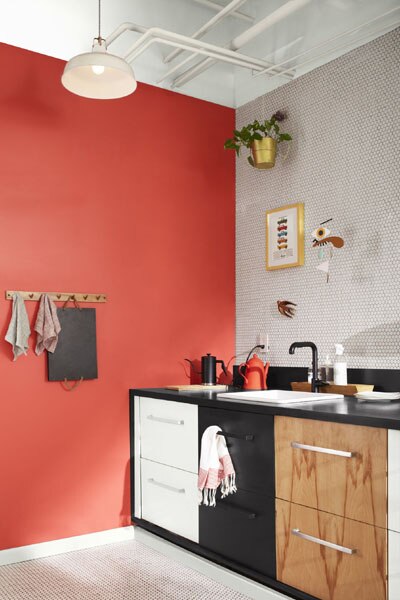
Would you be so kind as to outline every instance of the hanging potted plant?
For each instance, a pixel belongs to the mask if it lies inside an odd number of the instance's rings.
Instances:
[[[268,169],[274,167],[278,144],[284,141],[289,141],[293,138],[287,133],[282,133],[278,124],[286,119],[286,114],[281,111],[277,111],[270,119],[260,123],[256,120],[239,130],[234,130],[234,137],[227,140],[223,146],[227,149],[233,149],[239,157],[242,146],[248,148],[250,152],[247,159],[251,166],[260,169]]]

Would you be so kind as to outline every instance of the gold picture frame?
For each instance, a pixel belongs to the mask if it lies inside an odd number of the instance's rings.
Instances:
[[[280,207],[266,212],[266,270],[274,270],[299,266],[304,264],[304,203],[298,203]]]

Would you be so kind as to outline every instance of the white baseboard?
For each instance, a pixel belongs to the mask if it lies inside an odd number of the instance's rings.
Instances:
[[[130,526],[119,528],[56,540],[8,549],[0,550],[0,566],[41,558],[64,553],[131,539],[134,539],[134,528]]]
[[[132,539],[144,544],[180,563],[210,578],[217,582],[243,594],[254,600],[291,600],[287,596],[275,591],[199,556],[146,531],[138,527],[127,526],[110,530],[93,533],[3,550],[0,551],[0,566],[56,555],[77,550],[89,548]]]
[[[207,559],[196,555],[138,527],[135,530],[135,540],[148,546],[161,553],[223,585],[243,594],[254,600],[291,600],[288,596],[284,595],[225,568],[215,564]]]

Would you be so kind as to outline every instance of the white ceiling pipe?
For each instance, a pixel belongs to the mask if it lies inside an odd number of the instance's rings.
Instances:
[[[368,34],[363,36],[356,41],[352,41],[337,47],[334,50],[334,52],[345,50],[354,46],[355,42],[360,45],[369,40],[372,34],[371,32]],[[327,56],[331,55],[333,49],[330,49],[325,52],[316,56],[314,56],[296,65],[298,69],[314,61]],[[387,25],[384,27],[375,31],[373,34],[376,38],[382,35],[391,31],[399,25],[394,23],[389,26]],[[277,75],[272,75],[269,79],[273,79]],[[286,72],[290,70],[288,68]]]
[[[230,49],[235,50],[240,48],[277,23],[291,15],[293,13],[309,4],[311,0],[290,0],[263,19],[233,39],[230,45]]]
[[[267,60],[274,56],[275,54],[285,52],[285,53],[291,48],[296,45],[305,38],[303,37],[305,36],[301,36],[285,45],[278,48],[278,49],[274,50],[267,55],[262,58],[265,60]]]
[[[202,37],[237,8],[244,4],[248,0],[233,0],[223,8],[213,17],[195,32],[191,37],[195,39],[198,39]],[[168,63],[178,56],[182,50],[176,49],[165,57],[164,63]]]
[[[179,87],[185,84],[186,82],[191,80],[198,76],[207,70],[213,65],[217,64],[217,61],[209,58],[199,62],[199,63],[188,70],[180,76],[173,80],[171,84],[171,88]],[[186,80],[186,76],[188,77]]]
[[[176,72],[181,69],[182,66],[193,60],[198,56],[197,53],[192,53],[183,60],[173,67],[168,70],[162,77],[162,78],[157,81],[157,84],[160,84],[170,77],[170,76]]]
[[[162,83],[177,71],[190,61],[195,59],[198,54],[197,52],[196,54],[192,54],[170,69],[157,81],[157,85],[160,85]],[[202,61],[198,64],[201,66],[201,70],[196,71],[196,75],[201,73],[207,69],[212,65],[217,63],[217,61],[211,58],[210,61]],[[299,42],[304,37],[301,37],[280,49],[278,50],[282,50],[290,47]],[[292,79],[294,75],[294,70],[293,73],[289,73],[290,77],[287,75],[284,76],[289,79]],[[268,69],[272,69],[272,72],[274,72],[274,65],[270,63]],[[267,56],[261,60],[267,62]],[[257,74],[262,71],[257,70]],[[275,74],[278,75],[279,71]],[[261,69],[264,71],[266,69]]]
[[[132,31],[143,34],[147,32],[148,28],[129,22],[125,22],[120,25],[106,38],[105,43],[107,47],[115,41],[120,36],[127,31]]]
[[[257,70],[261,70],[257,67],[265,68],[271,65],[263,60],[239,53],[235,51],[202,41],[157,27],[153,27],[146,30],[142,27],[137,26],[131,22],[129,29],[133,31],[140,29],[140,31],[146,31],[142,35],[131,47],[125,56],[125,61],[131,61],[136,57],[137,53],[142,45],[146,44],[149,39],[156,38],[159,42],[167,44],[169,42],[176,47],[182,46],[183,49],[200,53],[206,56],[214,57],[218,60],[223,60],[232,64],[238,64],[239,60],[241,66],[248,66]],[[125,27],[125,30],[129,28]]]
[[[266,30],[308,4],[312,0],[289,0],[289,1],[241,34],[232,40],[229,46],[230,50],[237,50],[242,46],[248,43]],[[180,87],[210,67],[214,63],[205,64],[205,61],[201,61],[199,64],[189,69],[173,81],[173,87]]]
[[[209,60],[214,60],[224,62],[252,70],[260,70],[264,68],[247,60],[241,60],[238,56],[230,57],[220,55],[217,51],[213,51],[204,49],[197,49],[196,53],[209,57],[213,57]],[[192,46],[171,40],[167,40],[160,37],[154,37],[148,40],[141,46],[134,51],[134,53],[130,53],[125,60],[129,62],[136,59],[152,45],[155,43],[160,43],[184,50],[192,51]]]
[[[276,65],[276,67],[282,67],[288,63],[293,61],[301,57],[326,45],[344,37],[353,34],[359,30],[364,28],[378,20],[383,18],[400,9],[400,7],[396,7],[367,21],[364,22],[351,29],[336,35],[312,47],[301,52],[296,55],[284,60]],[[254,76],[257,77],[261,75],[267,74],[271,72],[271,68],[269,66],[268,68],[255,74]],[[314,57],[314,59],[318,59],[318,57]]]
[[[224,6],[218,3],[211,0],[191,0],[195,2],[196,2],[213,10],[220,11]],[[239,11],[234,11],[230,16],[234,17],[238,19],[244,20],[248,22],[252,22],[254,21],[253,17]]]

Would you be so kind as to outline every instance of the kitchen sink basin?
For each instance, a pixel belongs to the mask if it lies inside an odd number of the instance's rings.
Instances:
[[[233,399],[239,401],[261,402],[271,404],[287,404],[322,401],[337,399],[342,399],[343,395],[338,394],[305,392],[278,390],[262,390],[258,391],[251,391],[237,392],[221,393],[217,394],[218,399]]]

